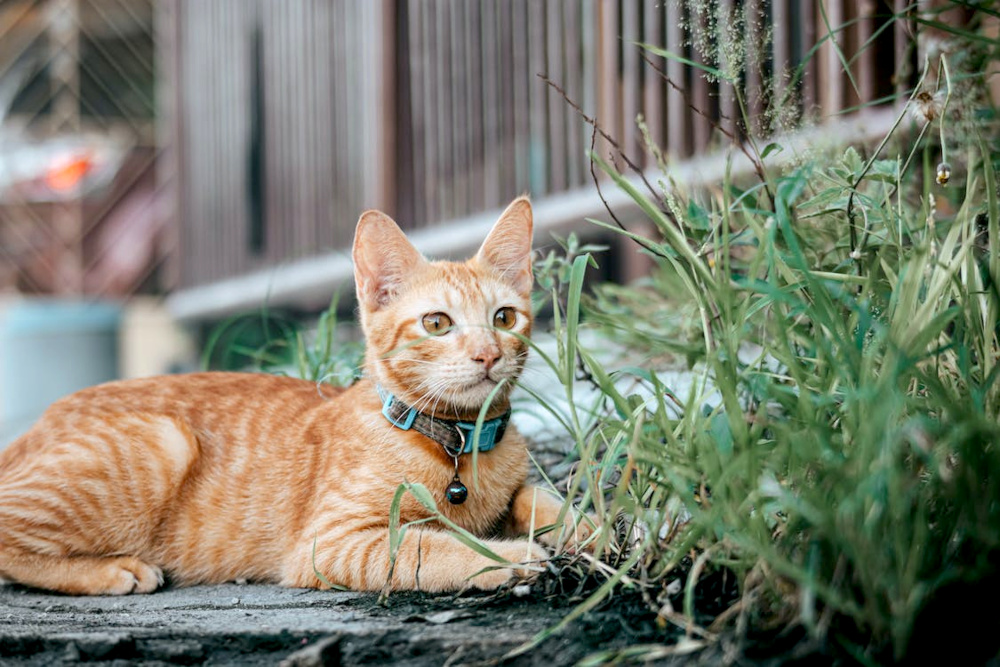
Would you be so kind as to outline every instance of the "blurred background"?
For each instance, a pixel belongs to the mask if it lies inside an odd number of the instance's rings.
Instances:
[[[601,279],[626,281],[643,273],[643,258],[587,226],[586,217],[608,217],[590,171],[589,150],[608,156],[610,146],[580,115],[594,118],[641,170],[656,170],[658,155],[678,182],[718,181],[733,145],[750,132],[763,137],[809,126],[806,143],[832,133],[846,140],[883,134],[910,91],[921,54],[907,47],[906,21],[888,22],[889,14],[905,12],[908,0],[720,0],[681,4],[659,0],[482,0],[1,0],[0,5],[0,447],[29,425],[49,402],[80,387],[114,378],[195,369],[213,326],[241,313],[266,313],[306,322],[341,292],[340,310],[351,313],[349,245],[361,210],[378,207],[391,214],[429,256],[460,256],[476,248],[500,209],[517,194],[530,193],[536,205],[537,247],[551,246],[551,234],[573,232],[613,247],[601,260]],[[742,52],[711,44],[724,58],[746,58],[755,64],[738,83],[746,91],[748,127],[739,123],[732,86],[639,46],[644,42],[701,63],[705,30],[722,12],[747,16]],[[606,182],[603,195],[627,218],[629,210]]]

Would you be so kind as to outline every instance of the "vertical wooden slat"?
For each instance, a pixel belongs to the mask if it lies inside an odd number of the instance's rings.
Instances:
[[[549,182],[548,165],[551,159],[550,144],[546,137],[547,129],[547,102],[548,92],[544,83],[534,76],[537,72],[545,72],[545,15],[543,2],[528,2],[529,71],[530,131],[529,160],[531,173],[529,186],[532,193],[548,192]]]
[[[484,188],[484,163],[486,152],[484,137],[482,81],[483,81],[482,22],[482,5],[477,2],[468,4],[465,20],[464,32],[466,36],[465,48],[469,59],[466,79],[464,83],[467,90],[467,105],[466,112],[469,118],[469,135],[468,150],[470,187],[468,192],[470,211],[485,211]]]
[[[276,32],[271,24],[272,20],[271,5],[263,0],[259,0],[258,5],[259,24],[261,32],[261,71],[259,81],[263,89],[262,122],[264,126],[263,136],[264,166],[264,209],[263,252],[261,257],[253,258],[253,265],[258,266],[265,262],[274,250],[274,246],[277,242],[276,229],[280,224],[280,190],[277,186],[278,152],[280,148],[277,133],[276,119],[278,115],[275,107],[280,91],[273,82],[276,65],[276,55],[277,45]]]
[[[818,17],[818,35],[830,37],[819,51],[820,72],[818,84],[822,117],[829,117],[837,113],[843,108],[844,92],[844,78],[837,52],[838,48],[842,50],[844,45],[843,33],[837,29],[844,24],[844,16],[842,0],[819,0],[825,9],[825,22],[821,11]]]
[[[280,83],[280,112],[277,120],[280,124],[282,149],[280,166],[281,172],[279,184],[283,201],[279,220],[276,224],[280,226],[281,238],[281,254],[271,261],[279,261],[293,257],[296,250],[294,222],[295,162],[298,153],[295,143],[296,128],[294,121],[294,111],[296,90],[294,76],[289,76],[289,71],[296,66],[292,56],[292,46],[299,38],[294,29],[293,17],[289,9],[290,3],[299,3],[303,0],[288,0],[280,3],[274,2],[273,16],[280,17],[277,23],[281,40],[279,67],[276,73],[276,78]]]
[[[214,279],[214,265],[211,218],[209,197],[211,184],[210,175],[210,158],[211,144],[209,139],[212,125],[208,79],[200,74],[211,64],[211,51],[206,42],[211,30],[211,6],[199,5],[197,12],[191,12],[189,27],[191,35],[189,47],[198,57],[191,60],[192,97],[197,98],[198,102],[194,104],[190,114],[193,144],[200,147],[197,156],[190,165],[192,183],[197,183],[199,194],[196,200],[199,237],[193,247],[199,268],[199,281],[203,282]]]
[[[182,106],[186,101],[184,90],[186,83],[183,77],[182,43],[184,3],[180,0],[172,0],[154,5],[154,37],[160,49],[156,61],[157,88],[156,93],[161,103],[157,121],[157,143],[161,150],[156,166],[156,187],[160,197],[167,203],[167,221],[164,232],[163,248],[165,253],[160,286],[169,291],[186,285],[184,250],[187,231],[185,224],[187,208],[185,201],[189,191],[185,189],[182,173],[185,168],[186,148],[185,124],[181,112]]]
[[[308,160],[310,149],[310,128],[308,122],[309,110],[312,104],[312,90],[305,79],[310,66],[306,61],[304,48],[310,28],[309,6],[313,0],[296,0],[292,4],[294,8],[292,30],[298,37],[290,46],[289,60],[292,70],[289,74],[290,82],[300,103],[289,108],[289,119],[293,125],[294,136],[293,149],[295,154],[294,159],[293,179],[290,184],[294,199],[292,224],[294,231],[293,257],[299,257],[313,249],[310,230],[315,221],[310,220],[307,206],[309,177]]]
[[[341,144],[337,159],[338,165],[339,194],[337,206],[348,211],[352,199],[358,196],[358,175],[363,167],[355,154],[358,129],[355,111],[358,89],[354,87],[356,76],[352,71],[352,67],[356,67],[352,57],[356,57],[352,50],[351,34],[356,24],[356,13],[354,4],[346,0],[338,0],[339,18],[336,28],[336,38],[340,46],[338,54],[339,68],[337,79],[338,101],[337,113],[340,121],[337,130]],[[338,245],[346,247],[343,231],[338,230]]]
[[[861,105],[867,105],[875,99],[875,56],[876,52],[874,43],[866,44],[873,34],[874,26],[874,16],[876,9],[873,0],[861,0],[858,4],[858,21],[856,25],[858,49],[860,49],[856,62],[857,80],[860,94],[860,98],[857,103]]]
[[[211,236],[210,251],[213,261],[213,279],[222,278],[226,273],[224,240],[225,234],[224,223],[218,193],[222,192],[220,182],[221,168],[219,135],[223,113],[218,88],[212,85],[206,93],[210,101],[209,120],[210,154],[208,166],[211,185],[208,212],[212,232]],[[226,16],[225,12],[226,8],[220,1],[212,4],[208,22],[209,32],[214,36],[224,31]],[[222,63],[220,52],[223,40],[212,39],[211,58],[207,66],[207,71],[218,71]]]
[[[395,199],[395,183],[393,167],[395,151],[394,110],[397,103],[395,96],[396,87],[393,78],[395,74],[395,13],[393,0],[380,0],[376,6],[376,23],[372,30],[373,41],[371,46],[378,51],[378,68],[375,74],[378,86],[375,111],[378,121],[377,151],[374,157],[378,174],[378,189],[376,199],[379,206],[392,211],[392,203]]]
[[[817,13],[815,9],[815,2],[824,0],[808,0],[801,3],[800,10],[801,14],[798,27],[802,33],[802,50],[798,61],[803,64],[804,70],[802,80],[803,106],[805,113],[808,118],[814,117],[820,102],[816,78],[818,70],[818,57],[806,58],[806,55],[816,40]]]
[[[204,79],[196,76],[194,51],[202,6],[189,0],[183,0],[179,29],[180,52],[186,55],[179,58],[180,64],[180,82],[183,102],[178,109],[178,114],[182,117],[184,149],[182,155],[180,174],[182,192],[186,192],[186,216],[180,219],[181,233],[181,267],[185,286],[201,284],[203,263],[199,250],[204,229],[200,200],[203,190],[197,178],[200,173],[200,123],[194,122],[201,101],[199,85]]]
[[[268,262],[279,261],[285,251],[284,236],[286,204],[284,182],[285,168],[284,155],[287,144],[284,137],[283,114],[284,80],[281,74],[282,69],[283,33],[280,13],[275,11],[274,3],[262,0],[262,13],[261,26],[264,31],[263,48],[265,71],[263,79],[265,106],[267,121],[266,141],[267,181],[267,200],[270,204],[265,232],[265,251],[262,258]]]
[[[567,141],[564,108],[566,104],[560,95],[536,78],[533,82],[539,89],[547,104],[548,135],[549,139],[546,151],[549,156],[549,192],[560,192],[566,189],[566,173]],[[562,14],[563,3],[549,3],[545,4],[546,10],[545,23],[546,61],[544,70],[551,79],[566,86],[566,71],[563,64],[562,53],[563,34],[566,29]]]
[[[412,125],[411,139],[413,147],[413,169],[412,180],[413,213],[409,224],[418,225],[427,219],[426,189],[425,185],[426,153],[425,139],[427,131],[426,104],[426,56],[427,50],[424,40],[425,33],[423,27],[424,13],[422,9],[423,0],[409,0],[408,10],[410,49],[411,54],[409,61]]]
[[[589,116],[594,117],[599,114],[598,101],[601,74],[598,62],[598,52],[600,45],[599,19],[600,15],[597,0],[581,0],[580,5],[581,9],[582,51],[582,80],[583,84],[582,99],[582,108]],[[592,128],[584,128],[586,146],[588,151],[592,134]]]
[[[524,0],[498,3],[498,15],[500,27],[497,64],[498,68],[499,137],[500,155],[500,191],[496,206],[517,190],[527,190],[529,128],[525,112],[529,108],[528,93],[528,32],[525,24],[526,8]]]
[[[640,94],[639,67],[640,58],[638,48],[635,44],[640,41],[640,18],[638,0],[622,0],[622,22],[618,38],[622,55],[622,79],[621,88],[622,110],[622,124],[621,145],[626,155],[640,164],[645,153],[642,149],[640,135],[636,123],[639,107]]]
[[[452,160],[453,124],[454,120],[453,115],[451,77],[451,58],[450,25],[448,19],[448,7],[442,3],[435,5],[435,22],[437,34],[437,57],[436,61],[437,79],[437,128],[436,132],[438,165],[437,172],[439,177],[437,195],[440,201],[440,217],[434,221],[438,223],[454,218],[453,183],[454,166]]]
[[[308,220],[304,204],[306,197],[306,171],[308,126],[305,121],[306,109],[309,99],[305,77],[306,71],[303,44],[306,37],[307,13],[311,0],[292,0],[290,30],[297,37],[289,46],[288,60],[291,72],[287,76],[299,104],[288,106],[288,118],[293,138],[292,149],[292,167],[289,185],[293,204],[289,223],[293,231],[293,241],[291,257],[296,258],[304,254],[308,240]]]
[[[484,169],[484,200],[486,209],[498,205],[500,198],[500,163],[501,155],[499,113],[500,109],[499,88],[499,31],[498,0],[484,0],[482,4],[483,10],[481,20],[483,39],[483,75],[484,141],[486,147]]]
[[[583,48],[581,14],[583,3],[568,3],[565,7],[565,45],[564,50],[566,90],[570,98],[577,104],[583,104],[582,60],[581,55]],[[571,189],[582,185],[586,159],[584,154],[585,142],[585,133],[582,122],[569,104],[561,103],[565,127],[567,131],[567,186]],[[593,44],[587,44],[586,50],[592,49]]]
[[[304,65],[303,78],[304,84],[307,88],[307,102],[304,109],[304,124],[307,128],[306,143],[303,147],[305,158],[304,162],[305,200],[302,207],[302,213],[306,227],[305,241],[307,253],[314,252],[320,247],[320,229],[322,222],[318,216],[316,208],[317,190],[317,172],[319,167],[317,156],[321,134],[316,115],[320,104],[319,94],[321,90],[316,75],[320,61],[315,48],[317,36],[320,0],[308,0],[301,56]]]
[[[598,37],[599,49],[599,78],[598,93],[599,107],[596,121],[610,137],[621,137],[619,102],[621,98],[621,91],[618,73],[619,31],[618,0],[599,0]],[[605,141],[598,139],[596,149],[604,160],[611,158],[611,146]]]
[[[787,77],[790,70],[790,28],[789,21],[788,0],[772,0],[772,69],[773,89],[771,105],[781,114],[786,105],[791,103],[791,92],[787,90]],[[777,131],[777,126],[765,129]]]
[[[424,46],[427,50],[427,76],[425,77],[424,116],[427,122],[427,142],[424,153],[425,158],[424,169],[426,180],[424,185],[427,205],[427,212],[423,222],[429,224],[439,219],[440,210],[437,189],[438,164],[437,153],[437,137],[433,136],[437,133],[437,95],[435,89],[439,84],[437,74],[437,40],[434,9],[430,3],[425,2],[420,6],[423,12]]]
[[[347,130],[345,115],[345,78],[343,74],[346,68],[344,44],[341,34],[345,19],[344,4],[342,0],[331,0],[331,17],[329,27],[329,36],[331,59],[326,73],[329,81],[332,112],[329,120],[332,130],[333,144],[331,158],[332,171],[330,180],[331,186],[330,206],[334,215],[338,216],[337,223],[331,233],[331,241],[338,247],[347,247],[342,243],[340,230],[343,224],[341,217],[346,211],[343,200],[343,193],[347,191],[347,185],[343,167],[344,158],[348,151]]]
[[[316,147],[316,165],[314,215],[318,225],[317,246],[326,250],[334,250],[334,228],[342,226],[353,217],[352,212],[337,210],[333,205],[334,189],[334,166],[333,155],[337,152],[338,142],[332,130],[334,118],[337,111],[333,105],[332,79],[333,51],[330,38],[333,12],[332,2],[320,2],[318,8],[316,37],[313,44],[314,70],[314,82],[317,102],[315,121],[318,129]]]
[[[464,16],[464,3],[460,1],[452,2],[448,5],[448,15],[451,49],[449,61],[452,70],[449,78],[452,97],[453,121],[451,125],[452,149],[452,173],[450,179],[453,183],[453,207],[452,217],[467,215],[469,211],[468,201],[469,167],[467,151],[470,130],[467,109],[468,88],[463,84],[467,79],[468,55],[465,49]]]
[[[230,116],[235,110],[231,101],[238,68],[246,67],[246,61],[232,62],[238,54],[236,47],[240,8],[229,1],[217,2],[219,21],[215,28],[220,37],[215,44],[218,59],[214,71],[224,73],[221,81],[216,84],[213,94],[217,101],[217,129],[214,140],[216,165],[215,176],[216,223],[219,229],[220,255],[219,268],[226,274],[235,273],[238,269],[237,257],[240,253],[232,246],[235,223],[231,179],[234,165],[230,163],[232,121]]]
[[[703,114],[711,116],[711,95],[708,82],[703,73],[695,68],[688,68],[687,75],[691,78],[692,100],[693,105],[701,114],[696,113],[691,116],[693,128],[693,150],[695,154],[707,148],[711,131],[711,124]],[[703,15],[699,15],[697,19],[692,18],[691,23],[699,23],[693,29],[699,31],[705,31],[709,29]],[[691,59],[700,62],[704,61],[703,57],[692,49]]]
[[[239,254],[239,269],[241,273],[251,270],[250,230],[251,220],[250,193],[250,150],[251,120],[249,111],[254,102],[251,98],[253,82],[255,78],[254,32],[259,23],[261,9],[259,0],[249,3],[244,3],[244,18],[241,24],[241,62],[238,68],[239,77],[237,84],[238,91],[236,101],[239,109],[233,116],[233,148],[235,204],[237,208],[239,231],[238,241],[234,242]],[[262,170],[260,187],[266,188],[267,173]],[[266,217],[261,217],[266,228],[267,222]],[[266,210],[260,210],[261,215],[266,215]],[[267,124],[263,124],[264,132]]]
[[[684,87],[684,74],[683,65],[675,59],[669,59],[666,65],[666,73],[669,80],[666,87],[667,115],[667,152],[671,159],[676,159],[687,155],[689,134],[686,129],[688,119],[684,97],[681,91]],[[673,3],[666,3],[664,16],[667,50],[679,55],[683,53],[682,9]]]
[[[648,65],[640,64],[642,70],[643,88],[643,112],[651,141],[658,147],[663,147],[665,121],[663,109],[664,93],[663,82],[660,76],[652,69]],[[643,43],[661,47],[665,45],[660,30],[663,24],[663,20],[660,15],[663,9],[661,4],[653,2],[643,2]],[[646,56],[662,71],[665,66],[665,59],[647,52]]]
[[[362,18],[361,13],[363,8],[361,3],[345,1],[343,5],[345,13],[345,23],[339,28],[344,50],[344,68],[343,72],[344,88],[344,105],[341,112],[345,117],[345,131],[346,149],[342,166],[346,187],[342,192],[341,205],[348,209],[358,200],[368,203],[369,197],[365,175],[368,167],[365,162],[363,138],[364,124],[366,120],[363,116],[364,111],[361,100],[364,98],[362,64],[356,60],[363,55],[359,52],[358,31]]]
[[[390,114],[393,125],[392,154],[388,159],[392,166],[393,191],[391,195],[390,215],[411,222],[414,218],[414,173],[416,169],[414,146],[416,129],[414,125],[412,79],[411,72],[413,58],[411,36],[410,3],[406,0],[400,0],[393,11],[391,33],[386,36],[394,42],[391,62],[386,64],[393,89],[394,103]]]

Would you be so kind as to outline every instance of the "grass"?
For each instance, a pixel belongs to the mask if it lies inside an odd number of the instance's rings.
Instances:
[[[695,559],[688,571],[682,612],[694,637],[695,603],[699,571],[727,567],[741,580],[741,598],[711,629],[801,625],[812,637],[839,644],[861,661],[913,657],[918,623],[940,611],[933,605],[952,585],[995,581],[1000,550],[1000,468],[1000,411],[998,318],[1000,314],[996,137],[989,108],[947,108],[952,93],[948,59],[924,67],[937,69],[938,90],[926,91],[945,105],[916,133],[917,141],[894,156],[884,149],[908,144],[890,135],[866,161],[855,148],[782,171],[762,162],[757,183],[727,182],[709,199],[671,190],[644,192],[594,153],[591,158],[636,204],[658,233],[645,238],[595,220],[637,242],[658,263],[654,277],[637,287],[599,286],[592,298],[583,298],[581,282],[570,280],[555,319],[560,355],[551,362],[571,402],[575,375],[589,377],[604,396],[604,413],[585,431],[572,413],[567,434],[577,447],[588,490],[603,489],[604,495],[582,497],[608,528],[617,522],[642,528],[637,545],[606,529],[600,543],[606,557],[628,556],[618,570],[644,589],[652,607],[671,614],[664,588],[685,559]],[[653,360],[678,359],[699,379],[689,396],[679,397],[657,377],[657,362],[642,370],[610,370],[577,339],[583,321]],[[939,182],[946,145],[964,175]],[[619,390],[623,373],[641,378],[646,390],[626,395]],[[983,101],[969,92],[976,77],[965,69],[964,106]],[[679,529],[680,506],[691,516]],[[893,128],[905,128],[908,108]],[[910,100],[924,90],[922,77]],[[613,485],[608,471],[622,471]]]

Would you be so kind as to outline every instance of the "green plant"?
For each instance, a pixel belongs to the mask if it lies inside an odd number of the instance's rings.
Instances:
[[[636,202],[658,233],[646,238],[598,220],[592,222],[639,242],[659,263],[654,278],[637,287],[599,287],[593,299],[582,298],[580,281],[569,281],[565,309],[556,308],[557,368],[572,406],[573,369],[579,362],[605,398],[598,419],[563,419],[579,450],[588,489],[609,489],[605,495],[584,495],[608,528],[623,516],[628,530],[604,532],[598,545],[609,558],[627,558],[615,573],[641,587],[666,620],[676,620],[666,586],[693,551],[701,555],[687,571],[682,620],[689,632],[708,636],[733,620],[802,623],[814,636],[838,639],[861,660],[881,649],[903,658],[913,643],[913,629],[938,592],[953,584],[995,577],[1000,547],[1000,483],[989,472],[1000,468],[1000,390],[997,386],[1000,258],[995,140],[989,116],[964,109],[961,139],[951,133],[948,109],[952,80],[946,56],[923,70],[937,69],[935,89],[925,90],[925,77],[909,96],[914,106],[922,92],[942,103],[902,154],[886,158],[889,136],[867,160],[855,150],[783,170],[765,162],[776,148],[754,149],[759,183],[726,181],[707,202],[674,190],[645,193],[595,153],[593,161]],[[581,312],[588,322],[654,360],[685,359],[695,380],[685,397],[665,386],[656,367],[607,370],[597,354],[580,343]],[[703,565],[735,570],[742,582],[742,599],[710,629],[696,629],[695,588]],[[940,179],[937,155],[947,151],[964,166],[962,179]],[[624,394],[619,381],[625,374],[642,380],[646,391]],[[971,86],[976,72],[963,69],[958,76]],[[965,93],[963,103],[984,98]],[[711,76],[736,79],[715,69]],[[904,127],[905,110],[893,130]]]
[[[349,386],[360,377],[364,351],[362,343],[345,335],[337,314],[339,295],[335,295],[329,306],[319,316],[313,329],[307,329],[299,319],[287,317],[264,310],[257,314],[234,316],[217,325],[209,334],[202,357],[202,365],[204,369],[242,370],[250,368],[258,371],[292,376],[339,386]]]

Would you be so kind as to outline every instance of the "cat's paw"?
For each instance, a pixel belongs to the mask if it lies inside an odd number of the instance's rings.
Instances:
[[[95,594],[104,595],[121,595],[151,593],[164,583],[164,577],[161,569],[155,566],[149,565],[134,557],[121,557],[110,559],[104,565],[103,582],[96,587]]]
[[[582,551],[592,552],[594,547],[594,541],[589,541],[599,525],[594,517],[571,509],[564,518],[561,531],[557,526],[539,536],[538,540],[552,549],[561,550],[570,553],[578,553]]]
[[[520,541],[503,543],[499,546],[495,545],[490,545],[494,552],[515,565],[511,567],[498,567],[481,573],[471,578],[468,583],[473,587],[485,590],[493,590],[511,581],[526,579],[535,576],[549,558],[549,553],[545,548],[535,542]]]

